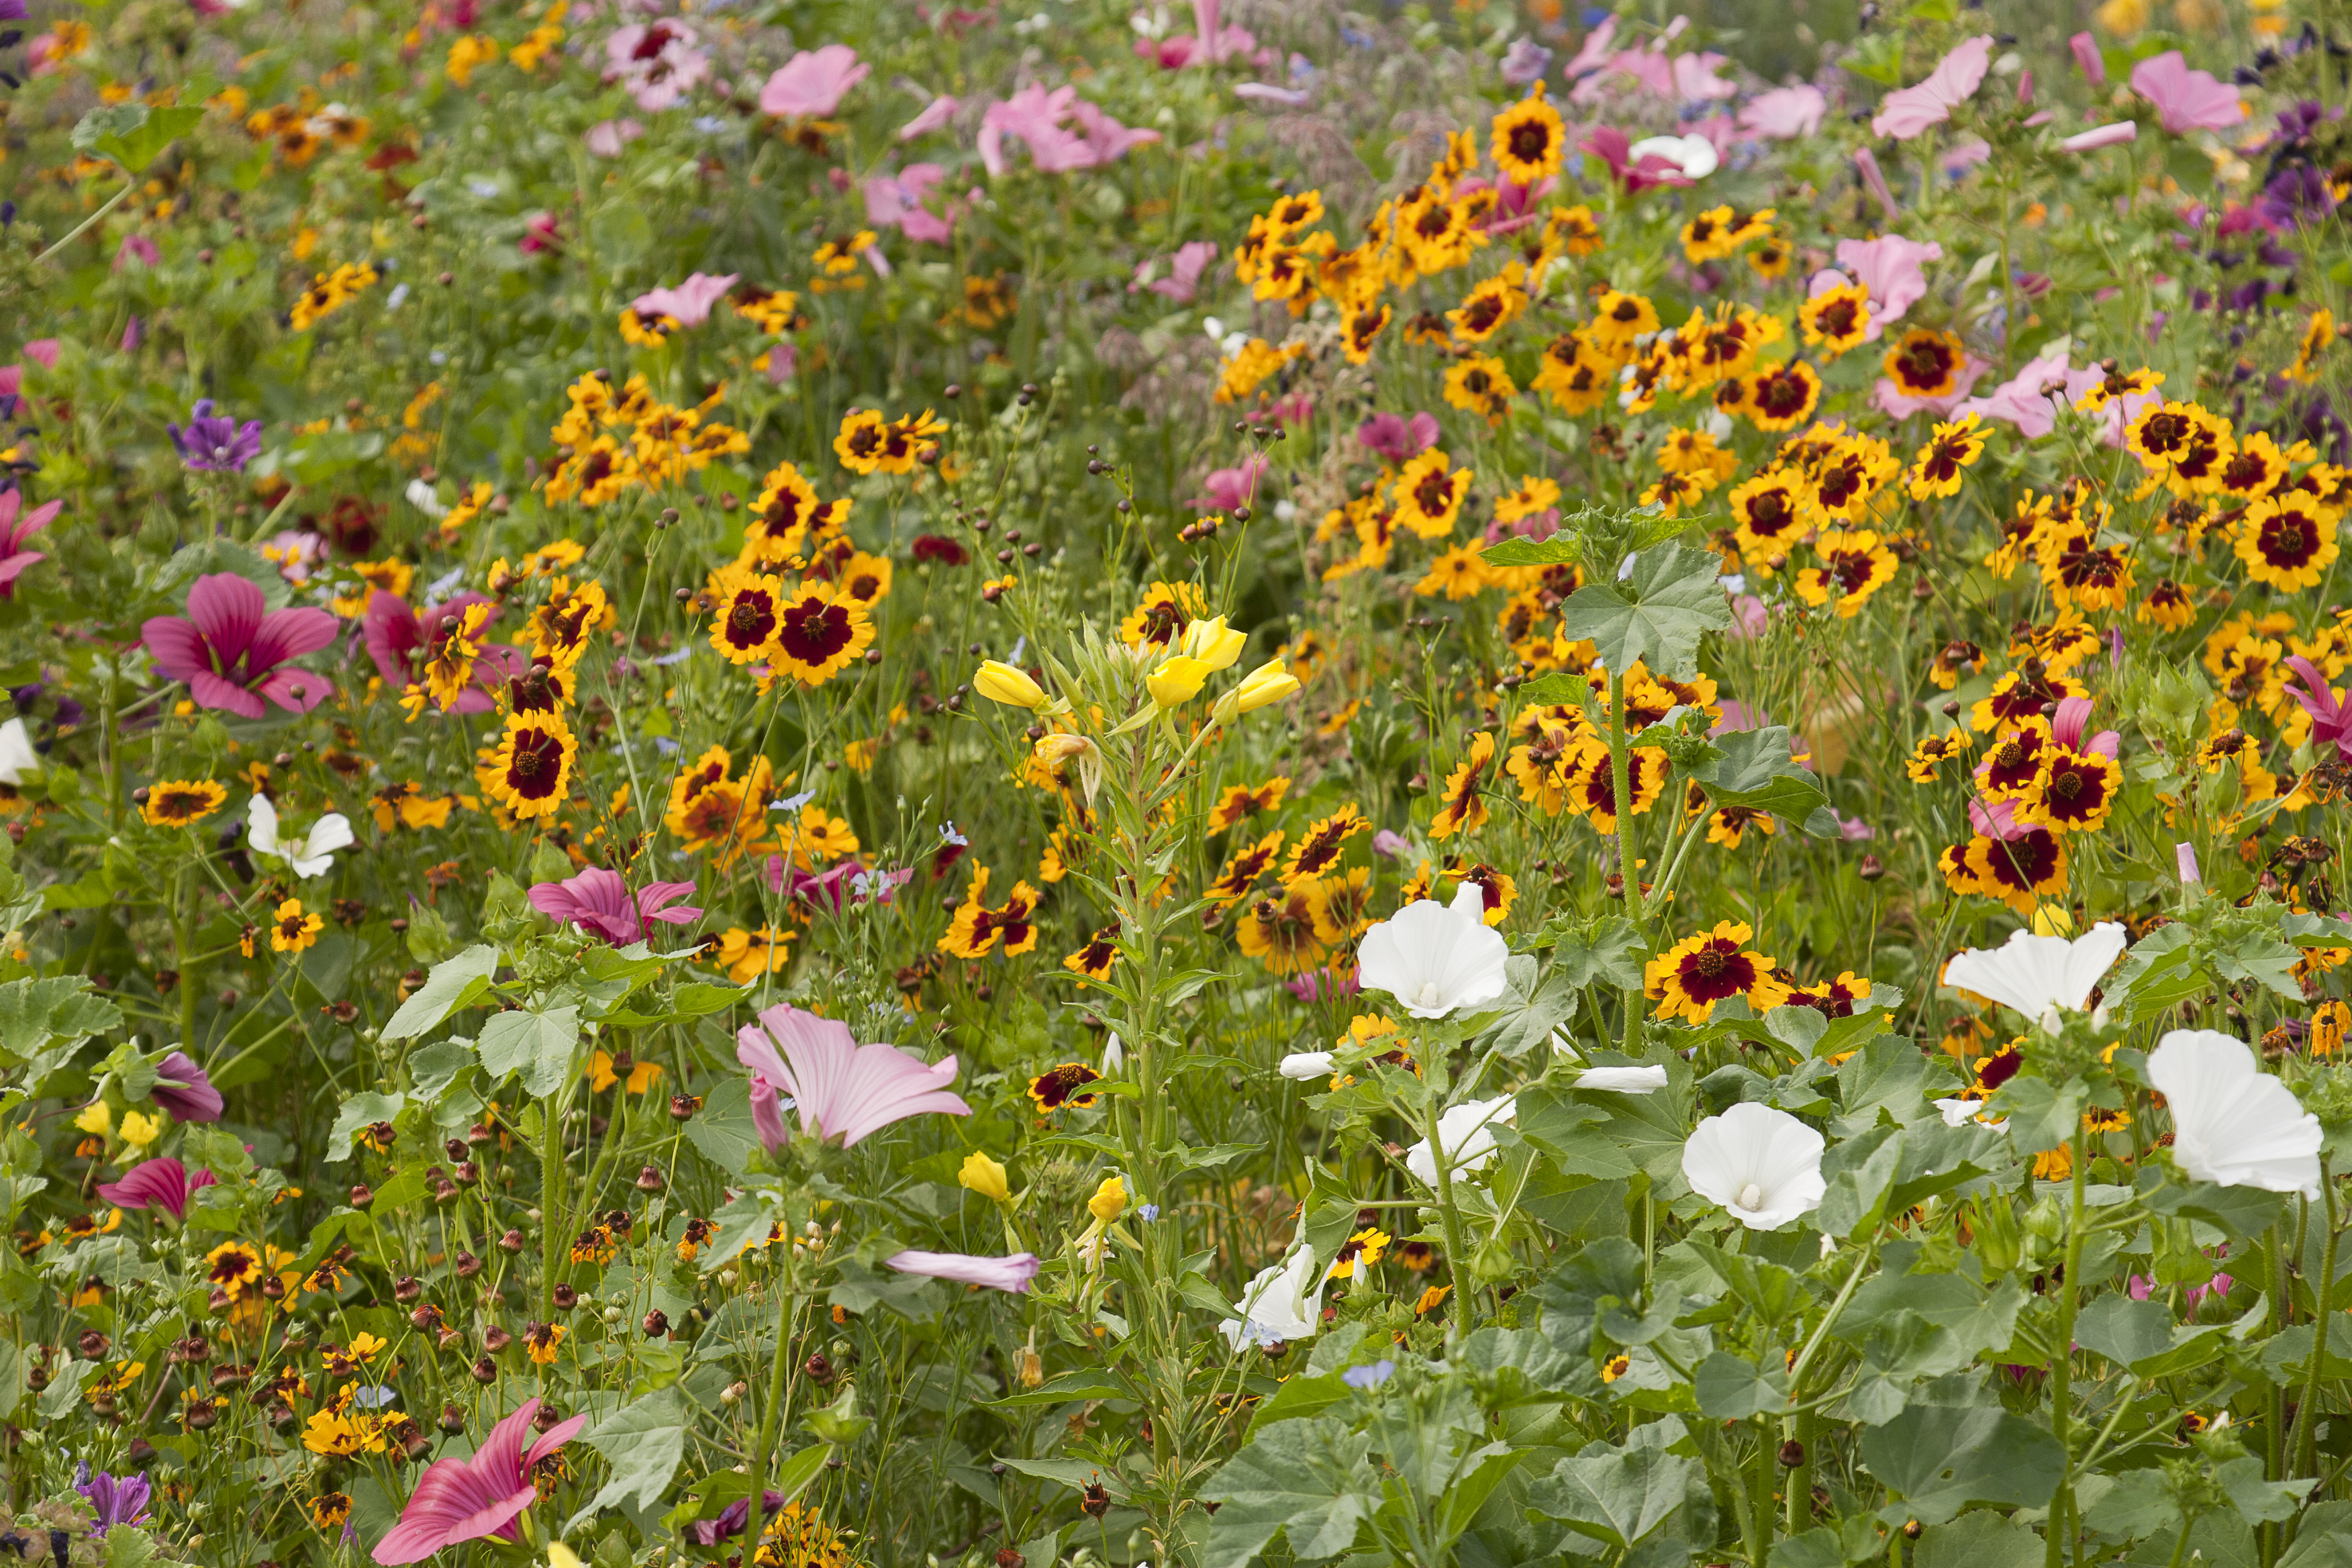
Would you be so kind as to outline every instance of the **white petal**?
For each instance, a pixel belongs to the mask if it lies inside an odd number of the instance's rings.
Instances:
[[[282,854],[278,834],[278,819],[274,805],[266,795],[257,794],[248,804],[248,841],[251,849],[265,856],[276,857]]]
[[[1328,1051],[1293,1053],[1286,1055],[1278,1065],[1278,1072],[1286,1079],[1304,1081],[1329,1075],[1335,1055]]]
[[[40,759],[31,742],[28,729],[23,717],[15,717],[0,725],[0,783],[14,786],[22,784],[27,774],[40,771]]]
[[[1637,1066],[1633,1067],[1607,1067],[1590,1068],[1576,1080],[1575,1088],[1637,1094],[1649,1094],[1667,1086],[1668,1075],[1664,1066]]]
[[[356,840],[349,819],[340,813],[330,813],[321,817],[306,837],[305,846],[307,852],[312,855],[322,855],[352,846]]]
[[[2251,1048],[2235,1037],[2211,1030],[2176,1030],[2166,1033],[2147,1059],[2148,1079],[2165,1097],[2175,1123],[2174,1154],[2184,1172],[2198,1180],[2315,1196],[2319,1190],[2318,1152],[2325,1138],[2316,1118],[2306,1112],[2283,1081],[2262,1071]]]

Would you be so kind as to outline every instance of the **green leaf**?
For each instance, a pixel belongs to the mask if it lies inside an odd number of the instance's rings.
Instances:
[[[2008,1134],[2014,1149],[2021,1154],[2037,1153],[2069,1144],[2079,1126],[2089,1094],[2089,1086],[2078,1078],[2058,1085],[2038,1077],[2020,1076],[2004,1084],[1988,1109],[2009,1118]]]
[[[333,1122],[323,1158],[330,1163],[339,1163],[350,1158],[355,1135],[360,1130],[375,1122],[394,1121],[408,1100],[406,1096],[399,1093],[386,1094],[370,1091],[355,1094],[342,1103]]]
[[[1739,1301],[1765,1325],[1774,1325],[1793,1318],[1811,1300],[1799,1275],[1782,1266],[1743,1253],[1732,1253],[1693,1237],[1681,1245],[1704,1261]]]
[[[2064,1470],[2064,1451],[2044,1427],[2002,1410],[1914,1405],[1881,1426],[1864,1427],[1858,1435],[1858,1453],[1873,1475],[1905,1502],[1881,1512],[1895,1523],[1906,1513],[1929,1524],[1948,1521],[1970,1501],[2006,1507],[2041,1508],[2049,1502]]]
[[[643,1513],[659,1505],[684,1456],[694,1411],[679,1389],[670,1385],[624,1406],[585,1433],[583,1439],[608,1460],[612,1473],[603,1487],[565,1528],[573,1528],[606,1507],[625,1505],[634,1498],[634,1510]]]
[[[2145,1377],[2174,1375],[2221,1353],[2221,1333],[2218,1326],[2197,1328],[2176,1326],[2170,1308],[2159,1300],[2133,1300],[2125,1296],[2108,1295],[2092,1303],[2079,1313],[2075,1332],[2077,1343]]]
[[[1507,1058],[1514,1060],[1547,1045],[1555,1030],[1570,1020],[1580,1004],[1580,986],[1562,977],[1557,959],[1551,973],[1531,995],[1515,989],[1508,1000],[1511,1005],[1493,1037],[1493,1047]],[[1520,962],[1533,968],[1533,959],[1516,959]]]
[[[438,1025],[454,1011],[485,993],[500,960],[498,948],[478,943],[433,967],[425,984],[407,998],[382,1031],[382,1038],[392,1040],[418,1037]]]
[[[722,1171],[740,1175],[748,1173],[751,1154],[761,1144],[750,1112],[748,1079],[730,1074],[712,1089],[701,1109],[683,1125],[684,1134],[696,1149]]]
[[[565,1006],[544,1012],[525,1008],[499,1013],[483,1026],[478,1047],[483,1068],[497,1083],[511,1073],[519,1073],[525,1091],[535,1098],[549,1097],[572,1075],[574,1055],[580,1034],[578,1006]]]
[[[2000,1514],[1990,1510],[1974,1510],[1925,1531],[1912,1559],[1912,1568],[2042,1568],[2045,1558],[2046,1543],[2027,1526],[2011,1522]]]
[[[71,134],[71,144],[78,150],[112,158],[132,174],[143,174],[173,141],[200,124],[205,111],[201,107],[152,108],[133,101],[94,109],[85,114]]]
[[[37,1407],[39,1415],[44,1422],[63,1421],[79,1406],[81,1385],[99,1367],[98,1363],[87,1361],[67,1361],[54,1369],[50,1382],[40,1394]]]
[[[1843,1237],[1875,1222],[1883,1211],[1902,1157],[1903,1130],[1881,1126],[1865,1131],[1831,1148],[1821,1163],[1826,1189],[1815,1218],[1821,1229],[1833,1237]]]
[[[1082,1370],[1058,1375],[1034,1389],[1020,1390],[991,1403],[992,1407],[1006,1408],[1054,1405],[1090,1400],[1132,1398],[1131,1391],[1107,1373],[1094,1370]]]
[[[1546,566],[1574,563],[1581,558],[1581,542],[1572,534],[1558,533],[1549,539],[1541,541],[1521,538],[1507,539],[1481,552],[1482,558],[1487,564],[1499,567]]]
[[[714,1226],[711,1243],[697,1256],[702,1274],[713,1273],[736,1258],[756,1240],[764,1239],[780,1217],[782,1212],[762,1200],[762,1190],[747,1191],[722,1206],[713,1217]]]
[[[1734,1420],[1780,1411],[1787,1405],[1789,1394],[1786,1372],[1777,1368],[1768,1371],[1728,1352],[1717,1351],[1702,1363],[1695,1374],[1694,1390],[1701,1413],[1711,1419]]]
[[[2284,1211],[2286,1196],[2250,1186],[2222,1187],[2211,1184],[2167,1182],[2161,1170],[2150,1167],[2142,1171],[2139,1191],[2141,1201],[2156,1215],[2202,1221],[2219,1227],[2233,1237],[2255,1237],[2279,1220]]]
[[[1788,727],[1774,725],[1753,731],[1730,732],[1717,738],[1712,744],[1718,756],[1689,770],[1716,805],[1738,805],[1769,812],[1791,822],[1803,823],[1828,797],[1815,774],[1792,761]]]
[[[1202,1489],[1202,1500],[1218,1504],[1202,1557],[1203,1568],[1244,1568],[1280,1531],[1294,1560],[1336,1557],[1352,1545],[1359,1522],[1375,1511],[1380,1499],[1363,1489],[1373,1474],[1366,1463],[1370,1435],[1350,1432],[1339,1417],[1278,1422],[1259,1431]]]
[[[5,1053],[9,1067],[24,1065],[54,1051],[72,1048],[93,1036],[117,1028],[122,1021],[118,1006],[91,994],[86,978],[79,976],[17,979],[0,985],[0,1053]],[[23,1086],[30,1091],[39,1087],[29,1083]]]
[[[1719,582],[1720,558],[1711,552],[1671,542],[1636,554],[1627,575],[1619,581],[1589,584],[1560,605],[1561,635],[1570,640],[1592,640],[1600,664],[1620,674],[1639,660],[1659,678],[1685,680],[1695,673],[1698,644],[1706,632],[1726,630],[1733,624],[1727,600]]]
[[[153,1539],[142,1530],[122,1525],[108,1530],[105,1539],[104,1568],[143,1568],[156,1558],[156,1547]]]
[[[2352,1502],[2320,1502],[2305,1514],[2298,1526],[2294,1545],[2279,1560],[2278,1568],[2352,1568]]]
[[[1693,1487],[1706,1488],[1703,1465],[1656,1447],[1637,1447],[1626,1452],[1611,1451],[1605,1444],[1559,1461],[1550,1475],[1528,1488],[1528,1504],[1582,1534],[1623,1550],[1642,1542],[1683,1507]]]
[[[1580,991],[1604,984],[1621,989],[1639,987],[1643,983],[1643,963],[1647,955],[1646,945],[1631,921],[1620,916],[1600,920],[1585,933],[1561,936],[1554,947],[1553,967],[1547,989],[1555,983]]]
[[[1907,1405],[1912,1385],[1921,1379],[1943,1376],[1967,1365],[1971,1352],[1951,1331],[1907,1310],[1890,1314],[1874,1324],[1864,1340],[1864,1356],[1847,1403],[1853,1416],[1869,1426],[1881,1425],[1897,1415]]]

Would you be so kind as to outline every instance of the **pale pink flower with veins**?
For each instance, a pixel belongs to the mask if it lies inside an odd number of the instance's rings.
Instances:
[[[2136,142],[2137,126],[2134,121],[2121,121],[2100,126],[2064,139],[2059,143],[2061,151],[2078,153]]]
[[[823,117],[833,113],[848,92],[870,74],[871,66],[859,60],[855,47],[835,42],[812,51],[802,51],[771,75],[761,92],[759,103],[761,112],[782,118]]]
[[[1906,141],[1949,119],[1951,111],[1975,93],[1990,68],[1992,37],[1982,34],[1957,45],[1922,82],[1887,94],[1871,123],[1874,134]]]
[[[960,100],[947,94],[940,94],[896,133],[898,142],[908,142],[939,129],[950,121],[961,106]]]
[[[697,271],[677,286],[658,288],[640,295],[632,301],[632,307],[643,320],[664,314],[676,320],[682,328],[701,325],[708,318],[711,309],[738,280],[739,275],[709,276]]]
[[[2086,31],[2073,35],[2069,40],[2069,48],[2076,64],[2091,85],[2101,86],[2106,82],[2106,72],[2103,55],[2093,35]]]
[[[1179,247],[1171,260],[1171,274],[1168,278],[1146,280],[1154,264],[1148,261],[1138,265],[1136,280],[1129,285],[1130,293],[1145,288],[1181,305],[1192,303],[1196,297],[1201,279],[1220,250],[1213,241],[1191,241]]]
[[[781,1150],[789,1139],[780,1098],[791,1095],[799,1112],[803,1133],[823,1140],[838,1137],[845,1149],[884,1126],[913,1116],[930,1113],[970,1115],[970,1105],[946,1088],[957,1078],[958,1060],[952,1054],[931,1065],[887,1043],[856,1044],[845,1025],[781,1005],[760,1013],[758,1022],[739,1031],[738,1058],[751,1072],[751,1105],[755,1129],[771,1152]]]
[[[619,157],[627,143],[644,135],[644,127],[632,118],[599,121],[585,133],[584,142],[592,154],[607,159]]]
[[[56,499],[24,512],[22,492],[13,489],[0,493],[0,600],[12,596],[14,581],[27,568],[47,557],[45,552],[26,550],[24,546],[59,514],[63,499]]]
[[[2011,378],[1983,395],[1970,398],[1954,407],[1954,416],[1974,413],[1986,419],[2011,423],[2030,439],[2046,436],[2054,427],[2058,403],[2063,397],[2063,389],[2057,399],[2043,393],[2042,387],[2063,381],[2069,370],[2067,352],[2063,350],[2031,360]]]
[[[1740,126],[1757,135],[1772,140],[1800,139],[1817,133],[1828,106],[1824,93],[1810,84],[1773,89],[1761,94],[1741,109],[1737,118]]]
[[[2246,108],[2236,89],[2206,72],[2189,68],[2179,50],[2170,50],[2136,65],[2128,81],[2133,91],[2156,107],[2162,128],[2178,135],[2197,129],[2221,130],[2238,125],[2246,118]]]
[[[989,1257],[907,1249],[882,1259],[887,1267],[900,1272],[988,1288],[1016,1294],[1025,1294],[1043,1262],[1028,1252],[1002,1257]]]
[[[1891,233],[1868,241],[1841,240],[1835,252],[1841,267],[1870,291],[1872,321],[1864,341],[1875,341],[1886,324],[1899,320],[1927,292],[1923,264],[1942,258],[1944,252],[1938,242],[1915,242]]]

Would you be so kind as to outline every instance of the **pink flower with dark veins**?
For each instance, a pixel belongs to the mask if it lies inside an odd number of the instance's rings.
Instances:
[[[930,1113],[970,1115],[969,1104],[947,1089],[958,1074],[958,1058],[951,1054],[934,1065],[887,1043],[857,1044],[845,1026],[783,1005],[762,1011],[757,1023],[739,1030],[738,1060],[751,1071],[751,1105],[756,1131],[769,1152],[780,1151],[790,1138],[782,1116],[782,1097],[790,1096],[798,1110],[803,1133],[823,1140],[838,1137],[845,1149],[885,1126],[913,1116]]]
[[[46,558],[45,552],[26,550],[23,547],[56,518],[62,507],[62,499],[54,500],[24,512],[22,492],[13,488],[0,492],[0,601],[12,597],[14,582],[31,565]]]
[[[859,60],[855,47],[835,42],[813,51],[803,50],[771,75],[761,92],[759,103],[761,112],[782,118],[821,118],[834,113],[846,94],[871,73],[872,66]]]
[[[184,1220],[186,1208],[199,1189],[217,1183],[211,1170],[198,1169],[192,1176],[177,1158],[164,1156],[144,1161],[131,1169],[120,1182],[98,1184],[95,1195],[108,1204],[127,1210],[158,1209],[169,1214],[175,1222]]]
[[[268,610],[261,588],[244,577],[226,573],[199,576],[190,589],[185,617],[157,616],[144,622],[142,639],[157,668],[172,679],[186,682],[197,705],[257,721],[266,715],[265,699],[291,712],[305,713],[324,702],[334,688],[330,678],[288,665],[290,660],[331,645],[339,634],[335,618],[326,611],[307,607]]]
[[[556,1424],[525,1447],[525,1439],[542,1402],[534,1396],[493,1427],[470,1458],[439,1458],[423,1472],[397,1523],[374,1548],[374,1561],[390,1568],[418,1563],[463,1542],[490,1537],[510,1542],[520,1538],[516,1521],[539,1497],[530,1472],[535,1465],[562,1447],[588,1424],[584,1413]]]
[[[646,939],[646,921],[687,925],[703,916],[703,909],[688,906],[669,907],[694,891],[693,882],[651,882],[631,898],[624,877],[607,868],[591,866],[571,879],[534,884],[526,894],[534,909],[551,919],[604,937],[611,944],[620,948]]]

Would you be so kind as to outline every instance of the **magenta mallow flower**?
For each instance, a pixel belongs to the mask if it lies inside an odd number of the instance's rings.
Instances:
[[[114,1525],[136,1526],[147,1521],[151,1481],[142,1474],[120,1479],[101,1470],[93,1474],[86,1461],[78,1465],[75,1489],[93,1505],[94,1514],[89,1532],[93,1539],[103,1538]]]
[[[625,946],[646,939],[646,921],[685,925],[699,919],[705,911],[699,907],[673,905],[694,891],[694,882],[652,882],[630,896],[625,880],[618,872],[593,866],[564,880],[535,883],[527,894],[533,908],[549,918],[602,936],[614,946]]]
[[[189,1174],[180,1160],[165,1155],[145,1161],[132,1168],[120,1182],[98,1184],[96,1194],[103,1201],[118,1208],[129,1210],[161,1209],[177,1222],[184,1220],[186,1209],[197,1191],[216,1182],[214,1173],[205,1168]]]
[[[698,326],[708,320],[710,310],[737,282],[739,275],[710,276],[697,271],[678,285],[656,289],[635,298],[631,307],[645,321],[666,315],[677,321],[682,328]]]
[[[1406,417],[1391,412],[1374,413],[1360,426],[1356,437],[1360,446],[1400,465],[1435,445],[1440,436],[1439,423],[1432,414],[1423,410]]]
[[[56,499],[28,511],[22,510],[24,499],[20,490],[11,489],[0,492],[0,599],[12,597],[14,581],[34,563],[46,558],[45,552],[27,551],[23,548],[32,536],[45,529],[59,512],[63,500]]]
[[[2236,89],[2204,71],[2188,68],[2180,50],[2171,50],[2137,63],[2128,81],[2133,91],[2155,106],[2162,127],[2176,135],[2198,129],[2219,130],[2237,125],[2246,118],[2246,108]]]
[[[1020,1294],[1027,1293],[1032,1279],[1043,1265],[1034,1254],[1024,1252],[1002,1258],[907,1249],[882,1259],[886,1266],[897,1271]]]
[[[2100,126],[2061,140],[2060,150],[2073,153],[2081,153],[2111,146],[2134,142],[2137,137],[2137,124],[2132,121],[2119,121]]]
[[[219,1121],[225,1108],[225,1099],[213,1085],[204,1068],[184,1052],[173,1050],[156,1065],[157,1079],[150,1091],[150,1098],[182,1122],[210,1122]]]
[[[397,1523],[374,1548],[374,1561],[388,1567],[421,1562],[455,1544],[488,1536],[510,1542],[518,1538],[516,1520],[538,1497],[530,1474],[532,1467],[562,1447],[588,1423],[585,1414],[560,1422],[525,1447],[525,1439],[541,1402],[535,1396],[494,1426],[470,1458],[440,1458],[425,1470]]]
[[[1263,454],[1252,453],[1237,467],[1212,470],[1203,479],[1204,496],[1193,498],[1185,503],[1197,509],[1230,511],[1252,504],[1257,483],[1271,464]]]
[[[781,1005],[760,1013],[758,1022],[739,1031],[738,1060],[751,1071],[751,1104],[755,1129],[770,1152],[781,1151],[790,1138],[782,1116],[782,1096],[790,1096],[799,1111],[803,1132],[823,1140],[838,1137],[845,1149],[886,1125],[923,1113],[971,1114],[969,1104],[946,1088],[957,1076],[958,1061],[952,1054],[933,1065],[887,1043],[856,1044],[845,1025]]]
[[[287,665],[289,660],[329,646],[338,636],[336,619],[325,610],[305,607],[268,611],[261,588],[235,574],[214,574],[198,577],[188,595],[186,617],[161,616],[148,619],[142,627],[142,640],[158,670],[188,685],[193,698],[202,708],[229,711],[253,721],[266,716],[265,698],[290,712],[306,713],[326,700],[333,687],[328,677]]]
[[[187,426],[166,423],[168,435],[186,467],[192,470],[241,472],[260,452],[262,426],[259,420],[247,421],[240,427],[233,418],[214,414],[215,401],[206,397],[194,402]]]
[[[2301,684],[2288,683],[2286,690],[2309,717],[2312,722],[2311,740],[2315,746],[2334,743],[2338,760],[2352,758],[2352,710],[2338,697],[2323,672],[2307,658],[2299,656],[2285,662]]]
[[[801,51],[771,76],[760,93],[759,107],[763,113],[782,118],[823,117],[833,113],[849,91],[870,74],[872,67],[860,61],[854,47],[835,42],[814,51]]]
[[[1948,120],[1952,110],[1976,93],[1990,67],[1992,37],[1980,35],[1963,41],[1946,55],[1923,82],[1888,93],[1870,123],[1874,134],[1906,142]]]

